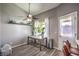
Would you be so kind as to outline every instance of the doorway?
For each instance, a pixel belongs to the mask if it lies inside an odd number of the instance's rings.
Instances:
[[[58,28],[59,26],[58,33],[58,49],[61,50],[62,50],[63,46],[63,41],[68,40],[71,44],[73,47],[77,47],[77,45],[75,41],[77,38],[77,12],[76,11],[71,13],[70,13],[63,16],[61,16],[57,19],[59,19],[59,23]]]

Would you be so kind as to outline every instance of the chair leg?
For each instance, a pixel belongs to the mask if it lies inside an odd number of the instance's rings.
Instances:
[[[40,41],[40,52],[41,50],[41,39]]]

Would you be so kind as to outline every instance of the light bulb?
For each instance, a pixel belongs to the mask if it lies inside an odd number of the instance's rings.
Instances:
[[[29,17],[32,17],[31,13],[30,15],[29,13]]]
[[[32,20],[28,18],[27,21],[32,21]]]

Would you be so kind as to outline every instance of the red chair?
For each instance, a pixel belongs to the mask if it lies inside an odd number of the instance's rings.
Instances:
[[[65,56],[70,56],[74,55],[79,56],[79,49],[77,48],[71,47],[71,45],[68,40],[66,41],[64,41],[63,52]]]
[[[70,50],[69,46],[68,46],[66,41],[64,41],[63,52],[65,56],[70,56]]]

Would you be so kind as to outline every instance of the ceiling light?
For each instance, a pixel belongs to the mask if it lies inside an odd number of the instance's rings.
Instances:
[[[27,18],[27,21],[32,21],[32,15],[30,13],[30,2],[29,5],[28,11],[29,11]]]

